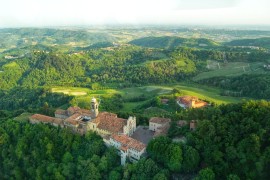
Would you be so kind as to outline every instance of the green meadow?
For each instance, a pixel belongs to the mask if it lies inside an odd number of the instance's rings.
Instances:
[[[220,90],[216,88],[210,88],[206,86],[203,86],[195,84],[173,84],[169,85],[147,86],[118,89],[92,90],[88,88],[66,87],[56,87],[52,88],[52,92],[58,93],[62,93],[77,97],[75,99],[76,103],[81,106],[88,107],[90,103],[92,97],[95,97],[102,101],[103,98],[109,98],[116,94],[120,94],[125,101],[121,110],[127,112],[143,104],[148,100],[154,97],[162,95],[168,95],[172,94],[172,89],[177,89],[184,95],[198,96],[201,99],[205,100],[219,104],[236,103],[240,102],[244,99],[238,97],[220,96]],[[129,99],[132,98],[142,96],[143,94],[147,99],[143,101],[133,102],[129,102]]]

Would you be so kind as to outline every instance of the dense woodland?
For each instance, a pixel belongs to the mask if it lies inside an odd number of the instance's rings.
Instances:
[[[257,98],[265,99],[269,99],[270,95],[270,76],[268,75],[241,75],[243,76],[231,77],[217,77],[204,80],[200,80],[202,81],[200,83],[214,86],[219,87],[223,89],[223,93],[224,95],[233,96],[241,96]]]
[[[0,75],[1,80],[0,85],[0,89],[9,89],[20,86],[27,87],[49,86],[52,85],[68,86],[91,87],[91,83],[99,83],[100,87],[109,86],[105,84],[116,83],[126,85],[157,83],[163,83],[185,81],[189,81],[194,76],[200,72],[207,71],[206,66],[206,60],[210,59],[214,59],[218,61],[223,61],[225,52],[217,50],[202,50],[190,48],[178,48],[170,50],[145,48],[133,46],[126,47],[122,47],[110,49],[93,49],[76,53],[67,54],[63,53],[56,53],[44,51],[33,51],[24,55],[24,57],[8,60],[2,60],[2,65]],[[229,51],[225,53],[227,60],[232,62],[241,60],[249,62],[259,61],[269,56],[269,53],[259,50],[257,50],[248,54],[244,52],[233,51]]]
[[[141,159],[137,164],[128,164],[123,167],[119,165],[119,158],[114,150],[106,148],[101,138],[95,134],[91,133],[84,136],[75,135],[65,129],[61,129],[46,125],[33,125],[23,122],[18,122],[11,120],[5,120],[0,122],[0,145],[1,149],[0,162],[0,177],[4,179],[14,178],[19,179],[74,179],[75,177],[81,179],[169,179],[173,177],[181,177],[201,179],[268,179],[270,175],[269,173],[270,163],[270,123],[270,103],[265,101],[251,101],[243,103],[237,104],[232,104],[202,109],[197,109],[186,111],[177,116],[186,119],[198,119],[198,128],[194,131],[189,131],[186,127],[180,128],[173,124],[170,129],[169,137],[159,137],[151,141],[147,147],[148,157]],[[184,136],[188,139],[186,143],[179,143],[173,142],[171,138],[177,137]]]

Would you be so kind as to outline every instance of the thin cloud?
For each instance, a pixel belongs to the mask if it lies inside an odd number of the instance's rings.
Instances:
[[[212,9],[225,8],[234,7],[242,0],[174,0],[173,5],[174,3],[174,8],[172,9],[179,10],[188,10],[205,9]]]

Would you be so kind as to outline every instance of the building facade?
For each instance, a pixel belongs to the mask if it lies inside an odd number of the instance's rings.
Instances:
[[[128,160],[132,162],[137,162],[146,151],[146,145],[126,135],[112,135],[108,143],[110,143],[107,145],[115,147],[118,151],[118,153],[121,157],[121,165],[125,165],[126,161]]]
[[[149,130],[156,132],[154,133],[154,137],[162,135],[166,135],[169,129],[170,125],[171,119],[167,118],[153,117],[149,120]]]

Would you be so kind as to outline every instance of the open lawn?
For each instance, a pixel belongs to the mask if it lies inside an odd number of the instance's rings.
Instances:
[[[222,63],[218,63],[214,61],[208,61],[209,69],[211,71],[205,72],[203,72],[199,74],[195,77],[193,79],[194,81],[198,81],[204,79],[221,76],[236,76],[244,74],[257,73],[264,73],[263,67],[263,63],[261,62],[250,63],[240,62]]]
[[[22,121],[20,122],[24,121],[28,121],[30,116],[34,115],[32,113],[28,113],[26,112],[24,113],[23,113],[20,115],[14,118],[14,120],[18,121]]]
[[[220,90],[215,88],[211,88],[206,86],[198,85],[192,85],[188,86],[179,84],[181,85],[175,85],[175,88],[179,89],[181,92],[187,95],[197,96],[199,98],[203,100],[205,100],[213,102],[217,104],[221,104],[236,103],[240,102],[244,99],[249,99],[247,98],[236,97],[222,96],[220,94]]]
[[[76,96],[87,95],[87,94],[89,91],[90,90],[86,88],[70,87],[54,87],[53,89],[52,87],[52,92],[57,93],[64,93],[64,94]]]

